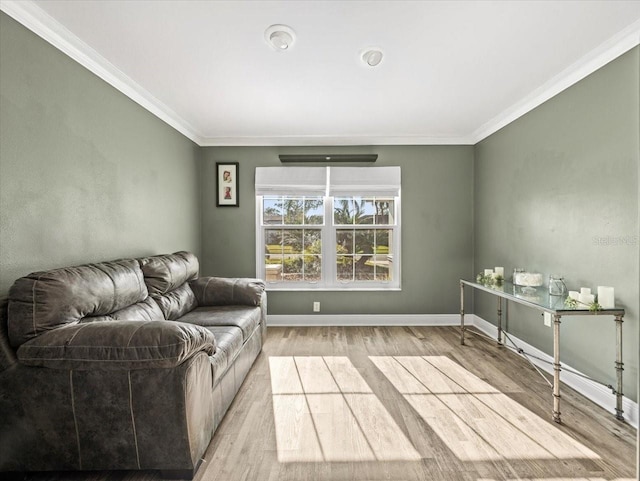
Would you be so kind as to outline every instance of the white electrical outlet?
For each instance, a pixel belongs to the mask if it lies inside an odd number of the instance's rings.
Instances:
[[[320,312],[320,302],[316,301],[314,301],[313,304],[313,312]]]
[[[548,327],[550,327],[552,322],[552,317],[550,313],[546,312],[543,313],[544,317],[544,325]]]

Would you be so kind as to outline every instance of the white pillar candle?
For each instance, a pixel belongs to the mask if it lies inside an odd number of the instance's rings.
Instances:
[[[492,276],[493,274],[493,270],[491,269],[484,269],[484,275],[487,276]]]
[[[495,267],[494,271],[496,275],[500,275],[500,276],[504,277],[504,268],[502,267]]]
[[[581,294],[577,291],[569,291],[568,294],[569,298],[573,299],[577,301],[579,298],[579,294]]]
[[[581,304],[579,307],[584,309],[591,305],[594,301],[596,297],[592,294],[588,294],[580,293],[579,295],[579,299],[578,299]]]
[[[587,295],[591,294],[591,289],[589,288],[581,287],[580,292],[580,294],[585,294]]]
[[[598,296],[598,302],[603,309],[615,308],[614,288],[607,286],[598,286],[597,290]]]

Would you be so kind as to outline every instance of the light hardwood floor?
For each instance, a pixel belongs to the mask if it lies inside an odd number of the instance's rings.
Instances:
[[[304,481],[327,480],[351,481],[398,480],[515,480],[574,481],[635,479],[635,430],[563,385],[561,426],[551,422],[552,397],[548,385],[517,355],[488,341],[470,335],[466,346],[459,346],[459,329],[450,327],[311,327],[307,328],[270,328],[267,342],[210,445],[194,481]],[[154,472],[97,472],[93,473],[40,473],[26,475],[25,480],[155,481],[161,478]]]

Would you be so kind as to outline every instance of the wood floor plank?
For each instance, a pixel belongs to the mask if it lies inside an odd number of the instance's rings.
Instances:
[[[279,462],[320,462],[325,460],[315,424],[306,396],[299,395],[275,395],[273,400],[277,450]]]
[[[345,356],[324,356],[323,360],[329,370],[341,393],[353,393],[360,394],[372,392],[370,387],[363,378],[349,358]]]
[[[345,399],[375,455],[375,459],[379,461],[416,461],[422,458],[391,416],[388,411],[378,398],[372,394],[344,394]]]
[[[372,449],[367,439],[354,416],[345,399],[341,394],[308,394],[307,397],[317,433],[321,443],[326,461],[335,462],[347,462],[372,461],[376,459]]]

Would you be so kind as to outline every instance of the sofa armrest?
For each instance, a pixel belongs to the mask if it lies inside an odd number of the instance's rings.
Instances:
[[[259,306],[265,289],[265,282],[259,279],[249,278],[201,277],[189,283],[195,295],[199,306],[238,305]]]
[[[19,362],[26,365],[60,369],[93,370],[129,370],[155,368],[171,368],[177,366],[197,353],[201,351],[211,354],[215,352],[216,345],[214,335],[208,330],[200,326],[170,321],[97,321],[66,326],[46,332],[20,346],[17,352]]]

